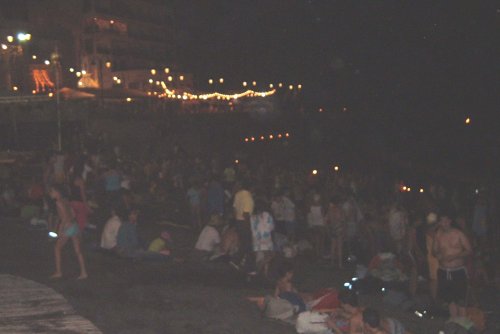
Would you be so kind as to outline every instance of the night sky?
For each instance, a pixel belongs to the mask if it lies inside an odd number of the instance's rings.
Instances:
[[[497,90],[499,74],[498,55],[500,6],[491,1],[369,1],[297,0],[228,0],[206,1],[183,0],[176,3],[176,22],[179,29],[179,62],[186,71],[191,72],[204,84],[208,78],[225,77],[225,89],[241,87],[241,82],[255,80],[264,86],[279,81],[304,84],[304,96],[309,103],[334,107],[351,104],[364,108],[371,105],[378,105],[390,109],[419,109],[423,112],[460,109],[463,114],[466,109],[477,108],[490,112],[497,106]]]

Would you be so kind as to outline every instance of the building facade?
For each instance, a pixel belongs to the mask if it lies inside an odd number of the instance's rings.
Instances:
[[[146,90],[151,86],[152,73],[156,73],[152,79],[168,82],[170,76],[172,84],[181,77],[188,79],[188,75],[177,73],[175,62],[175,39],[173,7],[169,1],[161,0],[53,0],[49,1],[27,0],[6,1],[0,0],[0,39],[17,31],[29,31],[33,39],[23,47],[23,55],[17,62],[23,62],[29,70],[24,82],[20,78],[9,86],[18,85],[23,91],[44,92],[54,85],[56,71],[61,79],[61,85],[70,87],[107,89],[118,86],[124,88]],[[13,73],[12,62],[7,64],[2,57],[3,70]],[[56,52],[60,57],[53,57]]]

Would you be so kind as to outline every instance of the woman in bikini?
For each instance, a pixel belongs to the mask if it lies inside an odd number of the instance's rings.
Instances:
[[[63,248],[68,240],[71,239],[76,253],[80,269],[80,275],[77,279],[86,279],[88,275],[86,270],[84,257],[81,249],[79,228],[77,224],[72,210],[70,204],[63,194],[62,188],[58,185],[54,185],[50,187],[49,194],[51,198],[55,200],[59,219],[58,236],[54,249],[55,259],[55,265],[56,269],[51,278],[62,278],[61,257],[61,253]]]

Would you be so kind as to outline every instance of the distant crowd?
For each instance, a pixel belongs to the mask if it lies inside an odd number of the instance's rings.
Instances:
[[[496,277],[493,256],[499,252],[493,236],[497,233],[498,208],[486,189],[463,189],[436,181],[429,183],[419,191],[408,192],[404,181],[392,175],[367,175],[345,170],[340,165],[328,171],[314,172],[306,169],[297,161],[285,161],[257,155],[236,154],[229,159],[222,155],[204,156],[191,156],[178,145],[173,145],[154,158],[140,159],[117,146],[105,151],[54,152],[37,161],[37,166],[24,175],[3,165],[0,169],[2,180],[1,208],[3,215],[19,214],[34,226],[45,224],[56,237],[54,279],[63,276],[61,253],[66,242],[72,240],[81,270],[79,278],[84,280],[88,275],[84,254],[91,248],[134,260],[168,261],[224,261],[250,277],[259,276],[276,281],[276,290],[272,298],[284,300],[293,306],[293,314],[303,321],[305,312],[318,309],[313,306],[327,296],[340,311],[322,321],[324,325],[321,329],[336,333],[399,333],[392,321],[382,318],[376,310],[361,308],[353,295],[342,291],[333,298],[331,290],[312,297],[296,290],[292,282],[294,267],[287,267],[296,257],[305,256],[316,262],[340,269],[356,264],[357,279],[372,277],[384,282],[405,282],[410,295],[414,297],[427,291],[435,304],[446,303],[452,318],[466,317],[466,306],[477,303],[475,292],[481,284],[492,284]],[[174,255],[175,229],[164,228],[153,240],[141,240],[136,229],[142,217],[191,229],[198,236],[191,255]],[[81,245],[83,233],[99,233],[98,243]],[[270,270],[279,262],[279,277],[271,277]]]

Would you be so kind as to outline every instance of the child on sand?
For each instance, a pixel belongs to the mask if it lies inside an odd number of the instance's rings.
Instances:
[[[80,237],[80,231],[69,202],[63,194],[62,188],[58,185],[52,185],[49,191],[50,197],[55,200],[56,204],[57,212],[59,218],[58,235],[54,250],[56,271],[50,278],[62,278],[61,257],[61,253],[63,248],[68,240],[71,238],[80,268],[80,275],[77,279],[86,279],[88,275],[86,270],[84,257],[81,250]]]
[[[303,299],[293,285],[292,280],[294,274],[292,264],[285,263],[281,269],[280,273],[280,277],[277,282],[275,290],[274,296],[284,299],[290,302],[295,308],[297,314],[306,310],[306,306]]]

